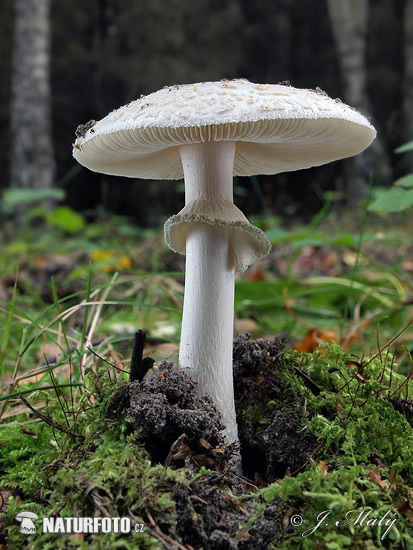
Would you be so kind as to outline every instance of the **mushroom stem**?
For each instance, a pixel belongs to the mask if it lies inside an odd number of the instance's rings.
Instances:
[[[201,391],[210,395],[221,413],[226,427],[225,434],[228,444],[238,439],[234,399],[232,366],[233,360],[234,300],[235,260],[232,240],[233,234],[233,227],[211,222],[193,221],[186,240],[186,257],[185,290],[179,360],[179,366],[188,369],[188,374],[198,381]],[[186,204],[207,199],[213,202],[233,202],[233,168],[235,149],[235,142],[209,142],[200,144],[180,146],[180,153],[184,171]]]

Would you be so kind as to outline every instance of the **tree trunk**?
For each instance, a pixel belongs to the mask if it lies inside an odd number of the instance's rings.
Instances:
[[[16,11],[12,77],[11,122],[12,144],[11,171],[11,186],[15,188],[44,189],[52,187],[54,179],[54,155],[51,131],[51,117],[49,71],[49,22],[50,0],[16,0]]]
[[[343,97],[344,101],[361,112],[367,117],[371,117],[371,111],[366,89],[366,67],[365,60],[369,5],[368,0],[327,0],[329,14],[333,35],[336,45],[343,86]],[[344,189],[349,194],[348,199],[354,201],[367,194],[369,176],[374,172],[380,171],[379,178],[388,174],[389,170],[379,138],[377,138],[370,148],[360,155],[344,162]]]
[[[404,19],[404,62],[405,66],[404,83],[404,99],[405,129],[405,138],[406,142],[413,140],[413,54],[413,0],[406,0]],[[409,172],[413,172],[413,153],[409,153],[407,156],[407,168]]]
[[[346,101],[356,108],[363,111],[370,111],[366,95],[366,78],[365,57],[368,15],[368,0],[328,0],[328,7],[332,30],[339,58],[343,84],[343,93]]]

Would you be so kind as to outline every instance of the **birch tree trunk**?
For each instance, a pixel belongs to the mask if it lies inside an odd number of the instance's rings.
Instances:
[[[368,0],[327,0],[330,20],[338,54],[342,77],[344,98],[355,108],[368,111],[368,103],[366,95],[366,76],[365,57],[368,16]]]
[[[50,27],[49,22],[50,0],[16,0],[15,25],[12,76],[11,123],[12,145],[11,168],[11,187],[18,188],[44,189],[53,186],[54,176],[54,153],[51,132],[51,117],[49,71],[49,41]]]
[[[369,5],[369,0],[327,0],[328,10],[334,39],[337,51],[343,86],[343,98],[345,102],[359,110],[367,117],[372,116],[366,90],[366,65],[365,61]],[[369,149],[362,154],[344,162],[344,189],[350,194],[349,199],[354,200],[366,195],[368,178],[373,171],[381,171],[381,177],[389,171],[380,142],[380,138],[377,138]]]
[[[406,142],[413,140],[413,0],[406,0],[406,3],[404,17],[404,61],[405,65],[404,84],[404,99],[405,129],[405,138]],[[413,172],[413,153],[409,153],[407,156],[407,167],[410,172]]]

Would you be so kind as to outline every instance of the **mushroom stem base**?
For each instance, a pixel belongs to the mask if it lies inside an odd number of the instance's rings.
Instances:
[[[211,395],[222,415],[226,429],[225,434],[227,442],[231,443],[238,439],[234,401],[232,364],[233,360],[233,327],[235,260],[233,250],[231,227],[213,226],[203,223],[194,223],[186,242],[186,267],[185,292],[179,360],[180,366],[186,369],[188,374],[199,382],[202,391]]]

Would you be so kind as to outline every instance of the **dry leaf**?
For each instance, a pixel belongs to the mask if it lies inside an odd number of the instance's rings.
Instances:
[[[250,319],[235,319],[234,327],[235,333],[239,333],[246,332],[253,334],[257,331],[257,324],[254,320]]]
[[[33,412],[25,405],[16,405],[18,406],[14,406],[9,410],[5,411],[2,416],[2,419],[10,418],[24,413],[31,412]],[[40,409],[45,407],[46,406],[46,402],[39,402],[37,403],[36,404],[36,409]]]
[[[328,473],[328,468],[325,462],[321,460],[320,459],[319,465],[320,463],[320,468],[322,476],[322,479],[325,479]]]
[[[376,470],[372,469],[369,473],[368,478],[376,483],[381,487],[384,489],[389,489],[391,484],[388,480],[382,480],[381,477],[380,472]]]
[[[338,335],[331,331],[323,331],[315,329],[308,331],[303,340],[297,342],[293,345],[293,349],[299,352],[314,352],[320,344],[332,341],[338,341]]]
[[[283,517],[282,522],[284,529],[288,529],[288,528],[290,525],[290,518],[294,511],[294,508],[291,507],[287,509],[287,510]]]
[[[413,522],[413,507],[411,502],[406,498],[402,497],[402,499],[401,500],[394,503],[394,507],[411,522]]]
[[[70,540],[84,540],[84,534],[82,533],[73,533],[75,534],[71,534],[69,537]]]
[[[260,270],[256,270],[249,273],[248,278],[249,281],[260,281],[265,279],[265,277],[264,273]]]
[[[23,433],[26,435],[33,436],[37,438],[37,435],[33,432],[31,432],[27,426],[23,425],[22,428]]]

